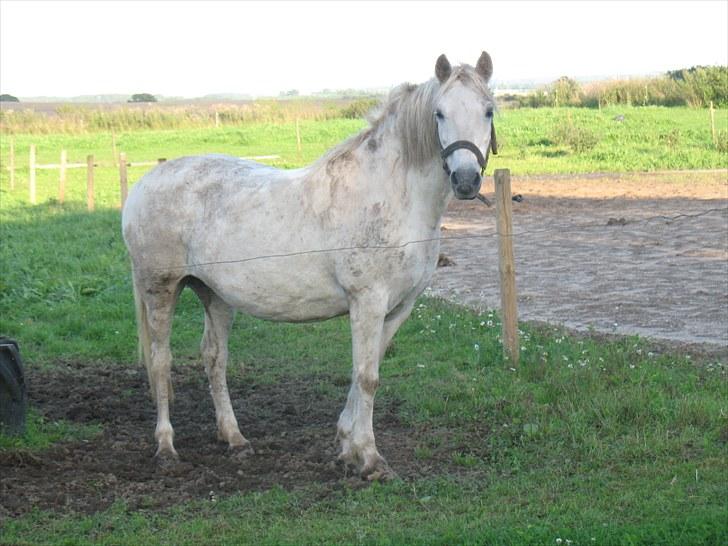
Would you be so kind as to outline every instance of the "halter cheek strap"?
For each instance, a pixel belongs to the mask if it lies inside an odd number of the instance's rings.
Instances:
[[[470,141],[464,140],[457,140],[441,150],[441,157],[443,161],[443,167],[446,173],[450,176],[451,172],[446,160],[448,156],[458,149],[466,149],[470,151],[475,155],[481,170],[481,176],[484,175],[489,155],[492,150],[493,155],[497,155],[497,145],[495,128],[493,123],[491,123],[491,137],[489,147],[486,151],[486,156],[484,157],[478,146]]]

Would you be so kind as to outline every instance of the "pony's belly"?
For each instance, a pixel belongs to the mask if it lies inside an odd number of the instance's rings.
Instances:
[[[211,288],[228,304],[238,310],[261,319],[290,322],[300,322],[322,320],[348,313],[348,300],[344,291],[333,279],[319,271],[292,268],[277,272],[265,271],[258,271],[254,274],[217,275],[213,277],[201,276],[201,280]]]
[[[348,303],[346,298],[334,297],[319,299],[295,297],[286,298],[279,295],[268,299],[259,299],[255,301],[245,300],[232,303],[233,307],[245,313],[260,319],[284,322],[305,322],[325,320],[348,313]]]

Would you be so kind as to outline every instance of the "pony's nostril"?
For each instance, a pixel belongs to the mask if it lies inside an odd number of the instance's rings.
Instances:
[[[481,183],[481,177],[479,171],[468,168],[469,169],[459,169],[451,173],[451,183],[456,187],[478,188]]]

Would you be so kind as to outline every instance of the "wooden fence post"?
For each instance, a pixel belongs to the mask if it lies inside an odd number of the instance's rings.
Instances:
[[[115,132],[112,131],[112,152],[114,160],[115,165],[118,166],[119,164],[119,157],[117,153],[117,149],[116,142]]]
[[[29,198],[31,204],[36,204],[36,146],[31,143],[29,153]]]
[[[61,150],[60,158],[59,179],[59,203],[63,204],[65,197],[66,178],[67,150]]]
[[[126,155],[123,151],[119,155],[119,165],[120,181],[120,185],[121,207],[123,208],[128,195],[127,167],[127,162]]]
[[[300,127],[300,123],[298,117],[296,120],[296,133],[297,151],[299,159],[301,158],[302,152],[301,140]]]
[[[94,211],[95,207],[94,196],[94,155],[87,155],[87,205],[88,211]]]
[[[9,173],[10,181],[9,179],[10,186],[10,190],[15,190],[15,142],[14,138],[11,138],[10,143],[9,169]]]
[[[718,148],[718,143],[716,134],[715,121],[715,115],[714,106],[712,101],[710,101],[710,111],[711,131],[712,139],[714,147]]]
[[[496,198],[497,227],[498,239],[502,326],[502,336],[505,352],[514,367],[518,367],[519,357],[518,323],[517,316],[517,296],[515,282],[515,268],[513,248],[513,242],[510,173],[509,169],[497,169],[494,174]]]

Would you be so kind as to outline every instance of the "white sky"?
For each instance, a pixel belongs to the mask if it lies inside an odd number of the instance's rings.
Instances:
[[[532,80],[549,81],[565,74],[572,77],[647,74],[700,64],[728,64],[728,0],[711,1],[591,2],[415,2],[242,2],[152,1],[94,2],[0,0],[0,91],[23,97],[147,92],[159,95],[192,97],[223,92],[277,95],[282,90],[297,89],[303,92],[328,89],[389,87],[404,81],[421,82],[432,76],[436,57],[444,51],[453,62],[475,63],[481,50],[486,49],[494,59],[495,81]]]

